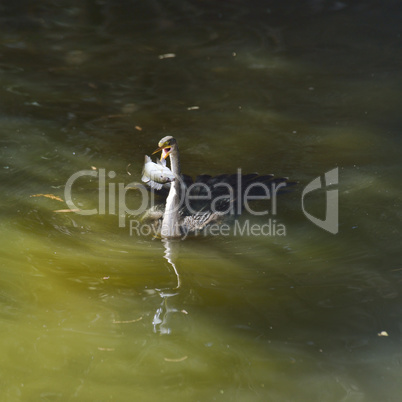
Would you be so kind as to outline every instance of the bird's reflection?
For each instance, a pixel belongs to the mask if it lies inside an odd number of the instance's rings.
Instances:
[[[174,240],[162,239],[162,243],[163,243],[165,248],[164,257],[168,262],[168,263],[172,268],[176,276],[177,282],[177,286],[173,289],[178,289],[181,287],[181,283],[180,276],[176,268],[176,263],[179,253],[179,249],[181,241],[179,240]]]
[[[167,260],[169,268],[171,268],[176,278],[176,286],[172,288],[156,289],[159,295],[162,299],[160,306],[156,311],[152,322],[154,333],[169,334],[171,333],[171,329],[169,325],[169,319],[172,314],[177,313],[182,313],[182,311],[169,305],[173,297],[179,295],[181,284],[180,275],[176,267],[176,263],[179,252],[180,240],[173,240],[163,239],[162,242],[165,248],[164,257]]]

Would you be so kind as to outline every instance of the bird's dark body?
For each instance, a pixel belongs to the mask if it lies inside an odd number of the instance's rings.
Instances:
[[[186,234],[198,232],[204,229],[209,225],[232,221],[241,214],[244,209],[244,194],[248,188],[247,199],[267,196],[267,188],[270,192],[274,187],[279,188],[277,194],[289,191],[291,186],[295,185],[295,182],[291,182],[286,178],[275,177],[271,175],[259,175],[255,173],[243,175],[239,174],[225,174],[214,176],[203,174],[198,176],[193,180],[191,176],[181,174],[181,187],[182,201],[179,208],[180,230],[182,234]],[[170,183],[159,191],[152,190],[157,196],[157,203],[145,213],[143,219],[153,221],[157,224],[161,224],[164,213],[166,200],[170,187]]]

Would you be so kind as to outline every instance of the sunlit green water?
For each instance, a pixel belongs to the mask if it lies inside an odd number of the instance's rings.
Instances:
[[[0,388],[3,401],[71,400],[133,400],[346,401],[395,401],[400,399],[401,364],[400,168],[401,53],[397,3],[390,1],[380,9],[369,2],[334,12],[328,3],[325,11],[289,3],[289,9],[279,5],[224,5],[191,3],[111,6],[107,4],[59,8],[45,4],[17,11],[4,7],[0,41],[1,105],[0,147],[2,179],[0,281]],[[64,199],[64,185],[72,174],[81,170],[116,172],[106,184],[139,181],[144,155],[153,151],[160,137],[171,133],[178,139],[185,173],[259,172],[287,176],[300,182],[296,190],[279,198],[276,222],[286,225],[286,236],[209,236],[171,243],[173,266],[167,261],[165,243],[147,236],[130,235],[128,215],[125,227],[119,227],[118,215],[81,215],[54,211],[68,208],[64,202],[36,195],[51,194]],[[339,166],[339,234],[333,235],[315,226],[301,213],[301,190],[309,181]],[[82,208],[98,208],[97,179],[83,178],[74,189],[74,200]],[[309,212],[323,218],[325,197],[322,191],[306,197]],[[128,191],[127,202],[133,209],[141,201],[138,192]],[[265,224],[268,218],[245,216],[253,224]],[[171,53],[177,57],[157,57]]]

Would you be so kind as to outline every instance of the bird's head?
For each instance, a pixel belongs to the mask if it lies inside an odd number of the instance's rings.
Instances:
[[[174,137],[170,136],[166,136],[159,141],[158,146],[158,148],[152,153],[154,154],[160,151],[162,151],[161,158],[161,160],[167,158],[172,152],[174,153],[177,149],[177,143]]]

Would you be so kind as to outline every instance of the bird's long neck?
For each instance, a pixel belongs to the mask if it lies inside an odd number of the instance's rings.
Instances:
[[[177,145],[176,144],[176,148],[170,153],[169,159],[170,157],[171,170],[173,174],[180,176],[181,174],[180,162],[179,153]]]
[[[176,238],[181,236],[179,221],[180,193],[180,163],[179,159],[178,150],[176,149],[170,154],[171,170],[176,177],[171,184],[170,190],[166,201],[164,217],[162,222],[161,235],[162,238]]]

